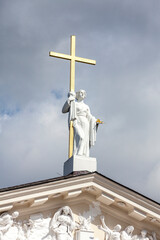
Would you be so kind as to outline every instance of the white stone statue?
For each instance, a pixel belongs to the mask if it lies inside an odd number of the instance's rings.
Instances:
[[[15,219],[19,216],[19,212],[16,211],[11,214],[7,213],[5,213],[1,214],[0,217],[0,240],[3,240],[3,237],[13,225],[14,223],[14,219]]]
[[[147,232],[148,234],[147,230],[145,230],[143,229],[140,234],[141,235],[134,235],[132,238],[132,240],[149,240],[148,236],[147,238]]]
[[[102,225],[97,227],[102,230],[106,233],[105,236],[105,240],[120,240],[120,235],[121,235],[120,233],[121,229],[121,225],[117,224],[113,229],[114,230],[112,230],[106,226],[104,219],[104,216],[102,216],[100,217]]]
[[[18,221],[16,224],[18,232],[16,240],[26,240],[26,239],[23,227],[23,222],[22,221]]]
[[[156,233],[154,232],[152,232],[152,235],[149,235],[149,239],[152,240],[157,240]]]
[[[60,208],[54,215],[50,223],[50,233],[52,237],[51,239],[54,240],[73,240],[72,233],[75,227],[75,222],[74,222],[72,210],[67,206],[63,206],[65,207]]]
[[[26,238],[26,240],[39,240],[43,239],[48,240],[49,224],[51,218],[44,218],[42,213],[37,213],[30,215],[29,219],[23,226],[24,233]]]
[[[82,217],[84,216],[79,216],[79,222],[78,229],[83,230],[85,230],[90,231],[91,229],[90,224],[91,226],[91,216],[87,217],[89,218]]]
[[[132,238],[132,234],[134,230],[134,227],[132,226],[128,226],[125,228],[126,229],[122,231],[121,234],[121,240],[131,240]]]
[[[89,148],[95,144],[96,138],[96,131],[99,123],[102,123],[98,118],[98,122],[94,116],[91,115],[89,106],[84,103],[84,99],[86,96],[86,91],[84,90],[80,90],[77,92],[71,92],[68,94],[68,98],[64,105],[61,112],[65,113],[69,112],[69,123],[71,119],[73,121],[74,133],[74,144],[73,155],[77,155],[90,157],[89,156]]]

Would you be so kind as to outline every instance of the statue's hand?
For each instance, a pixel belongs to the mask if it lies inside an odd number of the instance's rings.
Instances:
[[[104,122],[99,119],[97,119],[96,123],[99,124],[103,124]]]
[[[100,216],[101,221],[104,221],[104,216],[102,216],[104,215]]]
[[[73,97],[69,97],[68,99],[70,102],[75,100],[75,98]]]
[[[68,97],[69,101],[74,101],[76,96],[76,93],[74,91],[70,91],[68,94]]]

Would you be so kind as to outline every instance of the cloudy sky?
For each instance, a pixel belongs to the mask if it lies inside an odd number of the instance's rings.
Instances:
[[[104,120],[105,124],[99,127],[96,146],[91,151],[91,156],[97,158],[99,172],[112,179],[135,190],[156,201],[160,202],[160,191],[158,191],[160,182],[160,50],[160,1],[154,0],[82,0],[78,1],[72,0],[0,0],[0,7],[0,188],[61,176],[63,172],[63,164],[67,159],[68,153],[68,137],[67,114],[62,114],[61,109],[66,99],[69,88],[69,62],[64,60],[49,57],[48,52],[53,51],[69,54],[70,50],[70,35],[76,35],[76,55],[97,60],[96,66],[78,63],[76,65],[76,90],[84,88],[87,92],[86,102],[89,106],[93,115]]]

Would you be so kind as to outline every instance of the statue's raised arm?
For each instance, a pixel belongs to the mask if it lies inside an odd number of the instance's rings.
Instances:
[[[75,101],[76,93],[72,91],[68,93],[68,98],[64,105],[63,104],[62,113],[66,113],[70,111],[71,105],[71,103]]]
[[[121,240],[121,232],[120,234],[121,229],[121,225],[117,224],[113,229],[113,230],[108,227],[105,223],[104,218],[104,216],[101,216],[100,218],[102,225],[98,226],[99,229],[105,232],[105,240]]]

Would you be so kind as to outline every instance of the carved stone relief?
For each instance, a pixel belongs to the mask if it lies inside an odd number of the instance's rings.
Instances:
[[[79,216],[79,222],[78,229],[81,230],[85,230],[90,231],[91,229],[91,225],[90,227],[91,223],[91,217],[90,215],[87,219],[82,216]]]
[[[98,228],[105,232],[105,240],[150,240],[157,240],[155,231],[154,233],[153,231],[152,234],[153,235],[149,235],[147,231],[143,229],[140,234],[141,235],[133,235],[134,227],[132,226],[127,226],[122,232],[121,229],[121,225],[117,224],[113,229],[111,229],[106,225],[104,220],[104,216],[101,216],[100,218],[102,225],[98,226]]]
[[[79,217],[77,222],[75,222],[71,208],[67,206],[62,207],[56,212],[52,218],[50,216],[44,217],[42,213],[38,213],[30,215],[29,219],[24,220],[22,221],[18,220],[19,214],[18,212],[13,212],[12,214],[4,213],[0,215],[0,240],[73,240],[73,233],[76,232],[75,236],[75,240],[88,239],[94,239],[94,233],[91,228],[91,222],[95,216],[99,215],[99,211],[97,211],[97,205],[94,211],[91,207],[89,212],[84,212],[84,215]],[[144,229],[141,231],[139,235],[133,235],[134,230],[134,226],[128,226],[123,230],[121,230],[121,226],[118,224],[111,230],[105,223],[104,217],[100,216],[101,224],[98,228],[105,232],[105,239],[108,240],[157,240],[155,231],[150,234]],[[87,216],[90,212],[92,216]],[[85,214],[87,217],[84,216]]]
[[[67,206],[61,208],[56,212],[51,220],[49,228],[50,234],[52,238],[52,240],[73,240],[72,233],[75,228],[75,222],[73,216],[72,210]]]
[[[19,213],[17,212],[13,212],[11,215],[5,212],[6,213],[1,214],[0,217],[0,240],[1,240],[5,239],[5,235],[6,237],[9,236],[11,233],[13,236],[17,234],[18,230],[16,226],[16,224],[15,220],[19,215]],[[8,237],[7,239],[9,239]]]

